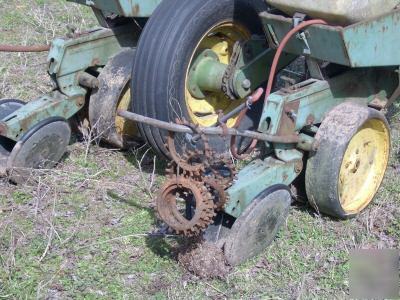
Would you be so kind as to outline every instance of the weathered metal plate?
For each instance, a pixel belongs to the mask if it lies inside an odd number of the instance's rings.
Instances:
[[[306,53],[312,57],[321,60],[353,67],[364,67],[395,66],[400,65],[400,56],[398,56],[395,45],[400,44],[400,9],[394,11],[376,18],[363,21],[347,27],[317,25],[308,27],[305,31],[305,35],[307,40],[307,45],[302,39],[295,37],[289,42],[284,51],[292,54],[303,55]],[[269,41],[271,47],[276,48],[285,36],[293,27],[293,20],[279,15],[270,14],[265,12],[261,15]]]
[[[75,2],[99,9],[107,13],[114,13],[126,17],[148,17],[152,14],[156,7],[160,4],[162,0],[94,0],[90,1],[84,0],[66,0],[68,1]]]
[[[252,162],[240,171],[233,186],[228,189],[229,200],[224,210],[228,214],[234,217],[240,217],[247,207],[251,205],[252,200],[260,193],[266,189],[277,184],[290,185],[298,175],[296,172],[296,165],[297,161],[293,161],[285,163],[279,160],[269,157],[263,161],[258,159]]]
[[[272,94],[264,108],[259,128],[258,130],[265,133],[276,135],[282,121],[282,112],[285,106],[289,103],[300,103],[296,116],[294,132],[298,132],[303,128],[308,125],[321,123],[327,112],[339,104],[349,100],[359,102],[365,105],[373,101],[378,100],[383,101],[390,97],[398,84],[398,76],[394,70],[390,68],[386,69],[381,68],[379,69],[355,69],[333,78],[326,81],[312,79],[304,82],[293,87],[293,92],[278,91]]]
[[[6,166],[9,155],[15,143],[9,139],[2,136],[0,136],[0,176],[6,175]],[[25,105],[25,103],[19,100],[13,99],[2,99],[0,102],[0,120],[2,120]]]
[[[373,18],[389,12],[396,8],[399,4],[399,0],[334,0],[336,1],[328,0],[305,0],[301,1],[295,0],[266,0],[267,3],[277,8],[290,15],[292,15],[297,12],[304,13],[314,18],[321,18],[327,21],[337,24],[346,25],[355,23],[369,18]]]
[[[291,203],[291,195],[286,186],[278,185],[267,189],[256,197],[252,203],[236,221],[230,230],[230,234],[225,243],[224,248],[225,257],[230,265],[237,265],[254,256],[258,255],[267,247],[271,244],[281,226],[283,225],[288,216]]]

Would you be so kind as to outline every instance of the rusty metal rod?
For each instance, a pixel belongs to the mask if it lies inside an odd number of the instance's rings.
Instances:
[[[0,44],[0,52],[45,52],[50,50],[50,45],[36,45],[30,46],[12,45],[8,45]]]
[[[226,132],[222,127],[203,127],[199,130],[207,135],[222,135],[226,134],[232,136],[239,136],[275,143],[292,144],[296,144],[302,141],[297,135],[285,136],[277,136],[265,134],[259,132],[246,130],[244,131],[233,128],[228,128]],[[190,128],[186,126],[173,123],[169,123],[130,112],[122,110],[118,110],[117,113],[120,116],[126,119],[136,122],[141,123],[162,129],[179,133],[183,133],[194,134],[195,132]]]

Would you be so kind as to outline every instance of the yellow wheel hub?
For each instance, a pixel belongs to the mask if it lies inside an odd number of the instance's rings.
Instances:
[[[133,137],[138,136],[138,131],[137,127],[135,123],[124,118],[117,116],[116,116],[115,120],[115,124],[116,130],[118,134],[124,137],[128,136],[129,137]],[[124,90],[121,95],[121,97],[117,107],[117,110],[129,110],[131,103],[131,91],[129,87],[129,82],[127,86]]]
[[[218,112],[221,111],[225,114],[231,111],[244,102],[242,101],[235,101],[229,100],[222,92],[213,92],[207,93],[205,99],[198,99],[192,96],[187,86],[188,74],[191,66],[201,52],[207,49],[213,50],[217,55],[221,63],[228,65],[230,61],[234,44],[238,41],[244,41],[250,39],[251,33],[241,25],[234,22],[224,22],[215,26],[206,33],[201,40],[195,50],[189,65],[186,77],[186,83],[185,98],[188,112],[192,122],[204,127],[209,127],[217,123],[218,117]],[[233,118],[228,121],[228,126],[231,127],[235,124],[237,118]]]
[[[390,149],[390,136],[389,131],[384,122],[378,119],[372,119],[367,121],[364,125],[355,135],[350,142],[344,156],[339,175],[339,187],[338,185],[341,206],[347,214],[355,214],[361,211],[370,203],[377,192],[382,182],[388,164]]]

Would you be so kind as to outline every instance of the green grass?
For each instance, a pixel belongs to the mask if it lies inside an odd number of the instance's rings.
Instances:
[[[356,219],[340,222],[316,214],[306,205],[293,206],[290,216],[273,245],[258,257],[233,270],[224,280],[200,280],[184,271],[174,258],[179,241],[145,236],[157,228],[158,222],[154,213],[152,196],[164,180],[163,171],[165,163],[157,161],[155,186],[148,187],[151,176],[153,156],[149,153],[144,161],[142,174],[134,154],[116,152],[94,146],[85,160],[85,146],[77,143],[71,146],[69,156],[54,172],[42,178],[39,185],[18,187],[0,182],[0,299],[64,298],[91,299],[241,299],[344,299],[348,291],[349,250],[356,248],[398,248],[400,237],[400,176],[398,167],[400,163],[400,124],[398,111],[392,114],[393,140],[393,154],[385,182],[373,204]],[[60,0],[0,1],[0,40],[5,43],[45,43],[52,38],[66,33],[66,23],[72,23],[81,28],[88,28],[96,23],[88,9]],[[52,87],[46,75],[45,54],[0,54],[0,97],[20,97],[27,100],[34,98]]]

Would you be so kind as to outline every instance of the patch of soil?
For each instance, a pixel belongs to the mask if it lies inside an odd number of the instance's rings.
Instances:
[[[187,270],[202,279],[223,278],[229,273],[230,269],[227,263],[224,255],[223,250],[213,244],[206,242],[199,242],[191,245],[184,251],[178,254],[178,260],[181,265]]]

